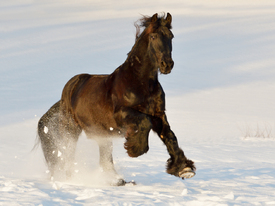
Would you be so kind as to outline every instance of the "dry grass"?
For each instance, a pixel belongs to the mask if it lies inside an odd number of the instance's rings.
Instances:
[[[239,128],[240,132],[241,130],[242,136],[242,137],[247,138],[263,138],[265,139],[270,138],[274,138],[274,126],[271,125],[273,124],[267,123],[258,123],[255,125],[247,124],[241,127],[240,125]]]

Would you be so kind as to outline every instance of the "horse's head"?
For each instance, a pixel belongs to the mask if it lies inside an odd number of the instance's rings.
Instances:
[[[155,62],[156,66],[162,74],[169,74],[174,66],[174,62],[171,55],[172,51],[172,44],[173,34],[170,29],[171,29],[171,25],[172,17],[168,12],[166,18],[158,18],[158,14],[155,14],[150,18],[147,21],[147,27],[145,31],[148,35],[149,40],[148,47],[148,52],[153,62]]]

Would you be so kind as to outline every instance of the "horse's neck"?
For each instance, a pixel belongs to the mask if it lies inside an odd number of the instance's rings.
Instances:
[[[133,54],[135,55],[129,56],[125,63],[126,69],[127,71],[132,73],[135,77],[144,81],[148,80],[149,79],[157,79],[158,74],[158,70],[155,66],[150,60],[149,56],[143,55]]]
[[[147,51],[148,43],[142,42],[141,43],[140,41],[135,44],[129,54],[127,59],[125,63],[127,64],[127,70],[129,70],[129,72],[133,72],[137,77],[138,78],[142,79],[145,81],[151,79],[157,80],[158,74],[158,68],[157,68],[155,63],[151,60]]]

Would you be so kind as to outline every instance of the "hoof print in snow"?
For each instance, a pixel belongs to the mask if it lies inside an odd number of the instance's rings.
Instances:
[[[191,177],[195,176],[196,173],[189,167],[184,168],[182,171],[179,172],[179,177],[183,178],[184,179],[193,178]]]

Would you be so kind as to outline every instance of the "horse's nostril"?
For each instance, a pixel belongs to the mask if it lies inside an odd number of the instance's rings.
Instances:
[[[162,67],[166,67],[166,65],[165,61],[162,61],[161,64]]]

